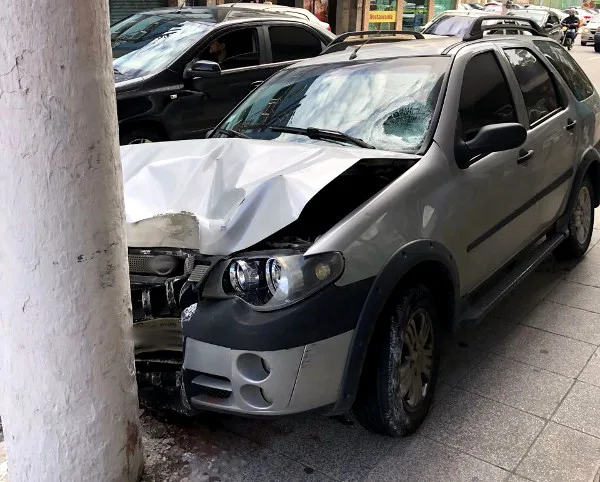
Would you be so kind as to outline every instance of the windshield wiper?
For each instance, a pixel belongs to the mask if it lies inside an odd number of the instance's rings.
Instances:
[[[312,139],[319,140],[325,140],[343,142],[356,145],[357,146],[370,149],[375,149],[375,147],[365,142],[361,139],[354,137],[339,131],[322,129],[312,127],[304,128],[299,128],[283,126],[273,126],[269,129],[274,132],[286,133],[306,136]]]
[[[224,134],[229,137],[234,137],[239,138],[250,139],[250,137],[245,134],[242,133],[234,130],[221,128],[217,128],[213,130],[213,133],[220,133]]]

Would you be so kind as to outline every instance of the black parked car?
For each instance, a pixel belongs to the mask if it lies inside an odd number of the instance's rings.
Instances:
[[[264,16],[237,6],[217,7],[211,8],[162,9],[138,13],[111,26],[111,37],[121,145],[127,144],[203,137],[212,128],[259,83],[280,69],[300,59],[317,56],[335,36],[318,24],[289,16]]]

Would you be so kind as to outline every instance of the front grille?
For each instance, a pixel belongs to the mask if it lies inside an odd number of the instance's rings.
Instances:
[[[226,399],[230,397],[233,392],[211,387],[201,386],[197,388],[196,393],[198,395],[203,395],[209,397],[222,399]]]
[[[129,255],[129,272],[133,273],[154,274],[154,271],[151,269],[150,264],[151,255]]]

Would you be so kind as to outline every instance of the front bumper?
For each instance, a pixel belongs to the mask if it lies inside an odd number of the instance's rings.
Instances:
[[[333,405],[338,397],[347,357],[353,334],[353,330],[318,342],[294,348],[274,351],[259,351],[237,350],[187,338],[185,343],[184,372],[185,401],[194,409],[203,409],[249,415],[284,415],[314,410]]]

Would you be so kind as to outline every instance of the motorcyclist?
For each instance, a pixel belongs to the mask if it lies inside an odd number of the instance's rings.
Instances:
[[[573,8],[569,10],[569,15],[562,20],[561,25],[568,28],[567,35],[571,36],[571,39],[574,41],[580,22],[579,18],[576,16],[576,12]],[[573,28],[576,32],[570,32]]]

